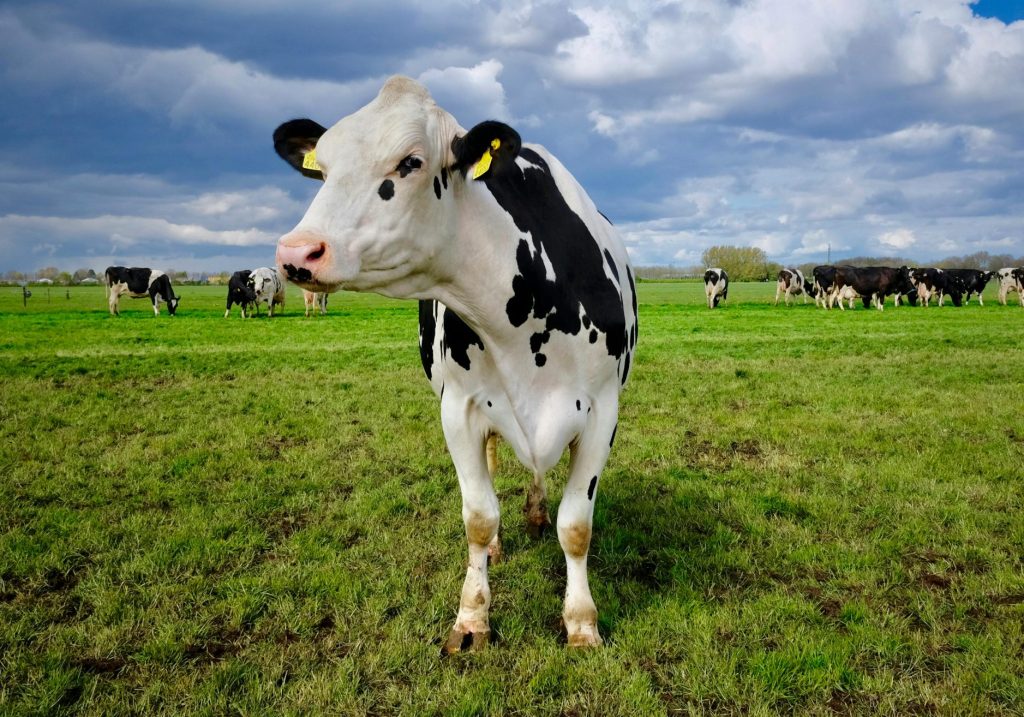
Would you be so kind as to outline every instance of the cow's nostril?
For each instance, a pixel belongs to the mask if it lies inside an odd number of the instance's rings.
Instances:
[[[308,254],[307,260],[311,261],[315,261],[321,258],[325,254],[326,248],[325,244],[321,243],[317,249]]]

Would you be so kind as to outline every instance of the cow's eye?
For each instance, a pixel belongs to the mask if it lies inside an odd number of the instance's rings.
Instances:
[[[422,160],[414,155],[409,155],[400,161],[396,169],[403,178],[409,173],[418,169],[422,166]]]

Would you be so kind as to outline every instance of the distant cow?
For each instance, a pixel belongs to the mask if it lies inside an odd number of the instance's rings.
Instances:
[[[1007,305],[1007,299],[1009,292],[1017,291],[1022,306],[1024,306],[1024,280],[1022,280],[1020,273],[1023,268],[1005,267],[998,270],[995,275],[999,283],[998,290],[998,300],[1003,306]]]
[[[912,279],[912,269],[907,268],[906,272],[901,276],[900,280],[893,293],[894,301],[894,305],[898,307],[903,300],[912,306],[916,306],[918,298],[917,289]]]
[[[799,269],[791,268],[784,268],[778,272],[777,285],[777,289],[775,299],[775,306],[779,303],[780,296],[785,296],[785,305],[789,305],[791,296],[801,295],[805,304],[807,295],[813,295],[814,291],[813,285],[807,281],[802,273]]]
[[[717,307],[721,300],[727,299],[728,287],[729,280],[726,272],[720,268],[711,268],[706,271],[704,275],[705,290],[708,309]]]
[[[322,316],[327,313],[326,306],[327,308],[328,292],[315,292],[303,289],[303,298],[305,306],[305,316],[309,317],[311,311],[316,313],[317,309]]]
[[[262,267],[252,271],[250,281],[255,293],[255,304],[258,311],[259,303],[267,303],[270,318],[274,315],[274,307],[279,305],[283,308],[285,301],[285,284],[275,268]]]
[[[229,280],[227,301],[226,305],[225,318],[229,316],[232,307],[235,303],[240,306],[242,318],[246,318],[247,311],[251,313],[256,302],[256,293],[253,287],[251,270],[241,270],[233,273]]]
[[[978,295],[979,305],[984,306],[982,294],[985,288],[996,272],[971,269],[946,269],[947,276],[952,276],[961,284],[965,299],[965,303],[969,304],[971,295],[976,293]]]
[[[812,294],[815,298],[816,305],[825,307],[834,281],[836,267],[831,265],[820,265],[813,268],[812,273]]]
[[[162,271],[137,267],[109,266],[104,273],[104,283],[108,299],[110,314],[118,316],[120,296],[127,294],[132,298],[150,297],[155,315],[159,315],[159,302],[164,301],[167,305],[169,315],[174,315],[180,299],[175,296],[169,279]]]
[[[918,268],[911,271],[911,279],[915,286],[922,306],[929,306],[931,298],[935,295],[939,307],[944,305],[945,298],[948,294],[956,307],[961,306],[964,292],[964,286],[962,281],[958,276],[952,275],[941,269],[935,268]]]
[[[883,310],[885,297],[896,292],[910,272],[906,267],[897,268],[885,267],[857,267],[841,266],[836,268],[835,279],[830,295],[829,306],[831,307],[845,287],[849,286],[860,295],[866,308],[873,304],[878,310]],[[838,305],[843,309],[841,300]]]

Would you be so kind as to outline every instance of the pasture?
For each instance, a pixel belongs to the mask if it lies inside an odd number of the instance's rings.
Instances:
[[[617,441],[597,495],[590,573],[605,649],[566,650],[559,629],[565,563],[554,532],[532,542],[520,514],[529,478],[504,448],[497,478],[506,560],[491,569],[493,645],[484,653],[438,658],[456,609],[467,556],[458,487],[442,438],[436,401],[418,365],[416,304],[350,294],[332,295],[328,317],[306,319],[294,286],[279,318],[223,319],[225,287],[180,287],[179,316],[154,318],[147,302],[124,300],[120,319],[109,317],[100,287],[38,290],[23,310],[19,288],[0,289],[0,714],[51,714],[653,715],[666,714],[1021,714],[1024,696],[1024,309],[997,305],[990,285],[984,306],[824,312],[811,304],[773,308],[775,284],[735,284],[721,309],[707,311],[700,283],[640,283],[639,355],[623,400]],[[556,510],[565,460],[548,483]]]

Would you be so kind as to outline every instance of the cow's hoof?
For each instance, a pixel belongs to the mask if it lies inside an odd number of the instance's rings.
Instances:
[[[586,625],[571,633],[567,634],[567,645],[572,648],[596,648],[603,646],[603,641],[597,629],[596,625]]]
[[[537,540],[541,539],[548,528],[551,524],[546,516],[541,520],[532,520],[528,519],[526,526],[527,533],[532,539]]]
[[[456,628],[452,630],[448,639],[441,651],[441,657],[467,651],[481,651],[486,648],[489,643],[490,635],[490,630],[483,630],[474,632],[464,631]]]
[[[503,561],[503,551],[499,535],[497,533],[488,546],[488,560],[490,565],[496,565]]]

